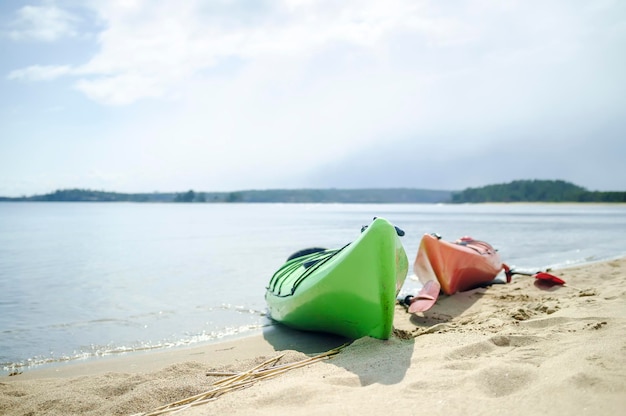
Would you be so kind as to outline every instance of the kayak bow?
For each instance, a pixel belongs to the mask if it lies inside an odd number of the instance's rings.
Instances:
[[[317,251],[290,259],[275,272],[268,285],[265,296],[271,318],[278,322],[296,329],[331,333],[353,339],[369,336],[380,339],[388,339],[392,332],[396,296],[403,284],[408,270],[407,256],[398,236],[401,232],[385,219],[376,217],[369,226],[364,227],[359,237],[343,248]]]

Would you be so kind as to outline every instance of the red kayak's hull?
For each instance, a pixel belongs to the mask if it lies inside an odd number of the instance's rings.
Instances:
[[[431,280],[437,280],[445,294],[451,295],[459,291],[465,291],[492,281],[504,267],[499,255],[493,247],[487,243],[464,237],[456,242],[447,242],[434,235],[426,234],[422,238],[414,264],[414,271],[419,280],[424,284]]]

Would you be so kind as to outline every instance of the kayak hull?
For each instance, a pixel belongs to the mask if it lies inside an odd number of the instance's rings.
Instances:
[[[392,334],[396,296],[403,284],[408,270],[408,259],[394,226],[383,218],[376,218],[361,234],[356,240],[341,249],[320,251],[287,261],[273,276],[267,288],[265,296],[271,318],[290,327],[302,330],[332,333],[352,339],[368,336],[380,339],[388,339]]]
[[[422,238],[414,264],[414,272],[423,284],[433,280],[437,280],[445,294],[450,295],[460,291],[465,291],[492,281],[502,270],[504,266],[497,251],[487,243],[467,238],[463,238],[454,242],[442,241],[437,235],[425,234]]]

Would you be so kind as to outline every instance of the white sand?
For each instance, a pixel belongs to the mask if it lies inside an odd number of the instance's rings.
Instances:
[[[397,305],[395,320],[396,336],[386,342],[365,337],[354,342],[330,359],[291,370],[274,378],[257,381],[247,388],[226,393],[215,400],[177,413],[184,415],[234,414],[275,415],[350,414],[357,411],[362,415],[401,414],[462,415],[562,415],[566,414],[621,415],[626,411],[626,258],[553,272],[566,280],[571,287],[539,288],[531,277],[516,277],[513,283],[441,297],[433,309],[418,315],[410,315]],[[242,372],[283,351],[288,353],[279,362],[296,362],[340,345],[344,340],[324,335],[303,333],[282,328],[258,336],[195,348],[130,355],[38,370],[0,379],[0,414],[93,415],[130,414],[149,411],[159,406],[210,390],[212,383],[223,378],[205,375],[210,370]]]

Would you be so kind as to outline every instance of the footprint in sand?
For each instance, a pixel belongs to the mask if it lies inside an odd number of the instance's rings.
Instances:
[[[489,341],[482,341],[468,345],[458,348],[454,351],[446,355],[446,359],[455,361],[459,360],[463,360],[474,359],[491,353],[497,348],[493,342]]]
[[[521,326],[531,328],[546,328],[561,325],[567,324],[575,320],[573,318],[563,317],[548,317],[546,318],[539,318],[530,320],[526,320],[518,324]]]
[[[487,368],[477,373],[474,377],[476,383],[480,390],[490,397],[499,397],[506,396],[527,388],[536,377],[536,371],[529,369],[527,365],[525,367],[508,364],[509,365],[499,365]]]
[[[589,316],[584,318],[552,317],[529,320],[519,323],[520,327],[525,327],[537,329],[550,329],[550,332],[575,332],[580,330],[593,329],[600,329],[609,323],[611,320],[610,318]]]
[[[447,359],[452,360],[465,360],[493,354],[508,354],[509,350],[521,347],[525,347],[533,344],[538,341],[538,337],[517,335],[496,335],[487,340],[461,347],[446,356]]]
[[[454,370],[459,370],[464,371],[476,369],[484,365],[487,360],[492,357],[502,357],[506,356],[510,362],[517,362],[526,364],[537,365],[541,359],[537,354],[537,349],[534,345],[542,339],[534,336],[512,335],[497,335],[486,341],[476,343],[459,348],[446,356],[446,359],[452,361],[445,364],[443,368]]]

